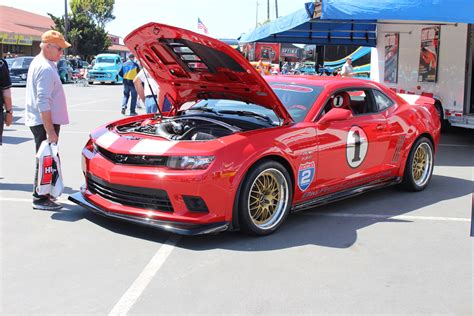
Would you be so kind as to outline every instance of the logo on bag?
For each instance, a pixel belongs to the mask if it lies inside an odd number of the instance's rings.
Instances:
[[[45,156],[43,157],[42,170],[41,185],[49,184],[51,183],[54,169],[53,168],[53,158],[50,156]]]
[[[301,165],[300,166],[298,172],[298,187],[299,187],[301,191],[305,191],[310,185],[312,182],[314,178],[315,172],[315,164],[313,160],[312,162],[308,162]]]

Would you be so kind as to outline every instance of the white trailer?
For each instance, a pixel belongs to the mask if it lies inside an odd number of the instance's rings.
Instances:
[[[397,21],[379,20],[377,28],[377,47],[372,49],[371,64],[371,80],[383,83],[399,93],[405,93],[432,96],[437,100],[436,104],[441,114],[444,126],[449,125],[474,129],[474,91],[473,87],[474,81],[474,25],[462,23],[443,23],[420,21]],[[419,74],[421,31],[426,27],[441,25],[439,46],[437,82],[419,82]],[[384,83],[384,69],[385,49],[384,36],[390,33],[399,33],[398,83]]]

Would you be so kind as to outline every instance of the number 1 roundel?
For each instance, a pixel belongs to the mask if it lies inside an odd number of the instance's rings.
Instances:
[[[361,127],[357,126],[352,126],[348,133],[346,147],[346,158],[348,163],[350,167],[355,168],[361,165],[365,158],[368,150],[368,142],[367,135]]]

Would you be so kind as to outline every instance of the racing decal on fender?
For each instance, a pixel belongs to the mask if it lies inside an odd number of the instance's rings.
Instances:
[[[308,162],[301,165],[300,166],[298,172],[298,186],[301,191],[305,191],[309,187],[313,180],[315,175],[315,164],[313,160],[312,162]]]
[[[354,125],[349,131],[347,136],[346,151],[346,159],[348,163],[351,168],[356,168],[360,166],[364,160],[366,156],[368,149],[368,142],[367,135],[361,127]]]

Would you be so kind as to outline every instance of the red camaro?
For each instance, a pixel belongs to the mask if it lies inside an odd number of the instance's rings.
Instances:
[[[161,24],[151,23],[139,28],[126,37],[125,42],[160,85],[159,103],[166,97],[173,105],[171,112],[131,117],[107,124],[92,132],[82,154],[82,165],[86,182],[79,193],[69,196],[71,200],[102,215],[149,225],[179,234],[200,234],[239,229],[250,234],[265,235],[276,231],[290,213],[359,194],[366,191],[397,184],[414,191],[423,190],[429,183],[434,165],[434,156],[440,135],[440,121],[433,99],[412,95],[410,102],[378,83],[357,79],[308,76],[261,76],[238,51],[217,40],[185,30]]]

